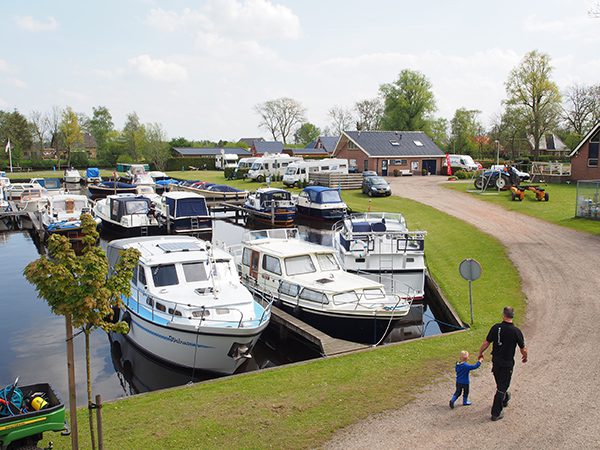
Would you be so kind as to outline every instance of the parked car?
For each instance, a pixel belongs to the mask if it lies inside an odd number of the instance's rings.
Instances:
[[[363,179],[366,178],[376,176],[378,176],[377,172],[373,171],[365,171],[361,174],[363,174]]]
[[[362,192],[370,196],[391,196],[391,189],[388,183],[384,178],[377,176],[370,176],[363,179],[362,188]]]
[[[466,155],[450,154],[449,157],[450,165],[453,171],[459,170],[463,170],[468,172],[478,170],[478,164],[474,161],[470,155]],[[444,160],[443,167],[445,168],[447,164]]]
[[[474,185],[476,189],[481,190],[487,189],[489,187],[500,189],[507,189],[511,186],[518,185],[521,180],[518,170],[511,166],[503,166],[503,170],[494,170],[490,169],[485,171],[478,177],[474,181]]]

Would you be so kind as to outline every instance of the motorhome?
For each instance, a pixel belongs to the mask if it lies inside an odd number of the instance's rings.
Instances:
[[[283,176],[290,164],[302,160],[302,158],[296,157],[292,157],[286,154],[271,154],[273,155],[268,155],[258,158],[254,161],[248,173],[247,178],[261,182],[265,181],[267,177],[275,175]]]
[[[238,164],[238,159],[239,159],[237,154],[227,154],[222,151],[220,155],[215,155],[215,166],[217,170],[224,170],[227,168],[236,168]]]
[[[287,186],[293,186],[299,183],[309,181],[309,175],[312,173],[319,173],[326,172],[333,173],[348,174],[348,168],[349,164],[347,159],[338,159],[326,158],[328,159],[314,160],[306,160],[294,162],[288,165],[283,178],[283,183]]]

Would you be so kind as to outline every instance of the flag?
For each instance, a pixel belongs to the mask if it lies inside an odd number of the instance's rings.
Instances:
[[[445,157],[446,157],[447,174],[448,176],[452,176],[452,172],[450,158],[449,153],[446,153]]]
[[[10,139],[9,139],[7,143],[5,148],[5,152],[8,153],[11,148]]]

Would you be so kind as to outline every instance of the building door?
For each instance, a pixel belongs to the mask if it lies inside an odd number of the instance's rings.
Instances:
[[[388,160],[382,160],[381,163],[381,175],[383,176],[387,176],[388,174]]]
[[[366,159],[364,161],[364,169],[362,170],[367,171],[369,170],[369,161],[370,160]]]
[[[437,172],[437,162],[434,158],[433,160],[423,160],[422,163],[422,167],[430,174],[436,174]]]

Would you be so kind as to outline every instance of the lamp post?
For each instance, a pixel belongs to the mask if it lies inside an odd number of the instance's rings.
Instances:
[[[496,156],[496,165],[499,165],[499,140],[495,140],[496,145],[497,149]]]

